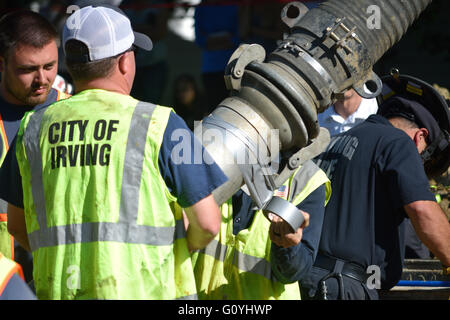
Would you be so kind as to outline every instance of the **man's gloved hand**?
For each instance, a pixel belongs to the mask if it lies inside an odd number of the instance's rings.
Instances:
[[[305,219],[303,224],[294,232],[290,225],[277,215],[269,212],[268,216],[271,223],[269,230],[269,235],[272,242],[281,247],[286,248],[297,245],[301,242],[303,231],[309,224],[309,214],[301,210],[300,211],[303,215]]]

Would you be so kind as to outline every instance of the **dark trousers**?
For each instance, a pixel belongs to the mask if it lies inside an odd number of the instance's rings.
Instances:
[[[378,300],[378,294],[376,289],[368,289],[366,284],[343,275],[342,278],[342,282],[340,283],[338,278],[331,277],[325,281],[326,299],[329,300],[339,300],[343,298],[345,300]],[[304,300],[325,300],[324,291],[320,283],[321,280],[331,272],[317,267],[313,267],[307,279],[300,284],[301,292],[301,298]]]

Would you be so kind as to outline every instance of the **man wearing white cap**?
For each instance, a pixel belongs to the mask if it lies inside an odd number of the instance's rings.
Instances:
[[[23,186],[23,200],[8,194],[4,197],[13,204],[8,212],[11,219],[10,230],[22,244],[33,252],[35,288],[39,299],[196,299],[196,291],[189,251],[204,247],[218,232],[220,217],[219,210],[211,192],[226,181],[226,176],[210,158],[199,164],[189,160],[178,164],[174,155],[180,135],[195,150],[196,140],[185,124],[171,109],[139,101],[129,96],[135,73],[134,49],[152,50],[152,42],[147,36],[133,32],[129,19],[117,8],[88,6],[81,9],[68,18],[64,29],[63,40],[67,67],[74,81],[76,94],[69,99],[28,115],[21,124],[16,146],[16,160],[19,165]],[[189,223],[185,231],[182,207]],[[12,178],[2,171],[0,175]]]

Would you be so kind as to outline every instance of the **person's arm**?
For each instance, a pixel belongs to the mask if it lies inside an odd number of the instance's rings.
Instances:
[[[7,214],[8,218],[7,227],[8,231],[19,243],[25,250],[31,252],[31,247],[30,249],[27,233],[26,227],[24,210],[20,208],[10,204],[8,204]]]
[[[203,146],[198,146],[200,140],[196,139],[183,120],[176,113],[171,113],[164,135],[160,151],[158,165],[162,176],[170,193],[177,198],[177,202],[184,210],[185,214],[184,219],[187,232],[187,239],[190,250],[194,250],[202,248],[208,244],[218,232],[220,226],[221,216],[218,206],[211,192],[224,183],[228,179],[219,167],[211,158],[205,159],[200,164],[195,158],[195,152],[190,152],[193,150],[201,150],[200,154],[206,157],[210,157]],[[184,152],[189,153],[187,161],[178,162],[173,152],[179,143],[183,143],[186,148]],[[183,133],[182,138],[175,133],[180,133],[180,128]]]
[[[294,246],[284,248],[273,243],[271,247],[271,255],[270,260],[273,273],[280,283],[291,283],[297,281],[301,281],[310,271],[318,251],[322,229],[325,208],[324,207],[326,193],[324,184],[311,193],[310,195],[297,206],[299,209],[310,213],[310,217],[309,226],[302,231],[302,235],[301,242]]]
[[[435,196],[431,193],[428,179],[423,168],[422,161],[417,151],[417,147],[406,133],[404,138],[390,142],[386,150],[384,159],[380,163],[385,164],[379,166],[385,174],[385,178],[388,178],[389,194],[395,195],[392,200],[392,205],[404,208],[419,238],[441,261],[446,266],[450,264],[450,227],[445,215],[440,207],[435,201]]]
[[[189,207],[184,209],[188,221],[187,228],[187,237],[188,247],[190,252],[204,248],[217,234],[220,228],[221,216],[219,208],[212,194],[201,200]]]
[[[404,208],[410,219],[419,238],[442,263],[444,266],[450,266],[450,225],[444,213],[438,204],[432,201],[416,201],[404,206]]]

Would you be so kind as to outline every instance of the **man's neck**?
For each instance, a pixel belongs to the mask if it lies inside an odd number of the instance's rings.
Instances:
[[[101,81],[97,81],[92,81],[80,83],[81,82],[75,82],[75,93],[78,93],[86,90],[93,89],[99,89],[122,94],[127,95],[129,95],[129,92],[128,92],[121,87],[116,85],[115,83]]]
[[[100,89],[104,90],[118,93],[126,95],[130,95],[130,89],[122,79],[115,79],[112,77],[108,78],[103,78],[95,79],[87,81],[74,81],[75,88],[75,92],[78,93],[85,90],[92,89]]]
[[[353,94],[349,99],[341,100],[342,101],[337,101],[334,106],[335,112],[345,119],[346,119],[350,116],[357,111],[361,103],[362,99],[358,94]]]
[[[4,84],[3,80],[2,83],[0,85],[0,94],[3,100],[8,103],[14,105],[21,106],[25,106],[25,104],[21,101],[16,98],[10,93],[8,91],[5,87]]]

